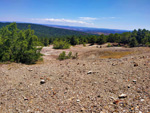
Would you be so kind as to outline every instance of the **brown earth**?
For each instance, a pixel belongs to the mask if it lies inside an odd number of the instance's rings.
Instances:
[[[84,47],[80,44],[79,46],[71,47],[71,49],[61,50],[56,50],[52,49],[52,46],[43,48],[42,53],[45,54],[43,62],[39,62],[33,65],[18,64],[14,63],[8,64],[0,64],[0,113],[78,113],[76,112],[90,113],[146,113],[150,112],[150,48],[128,48],[116,47],[106,48],[104,44],[102,48],[97,48],[97,45]],[[70,59],[62,61],[57,60],[58,55],[63,51],[67,52],[71,51],[75,54],[77,51],[80,57],[74,60]],[[39,84],[41,80],[45,80],[43,84]]]

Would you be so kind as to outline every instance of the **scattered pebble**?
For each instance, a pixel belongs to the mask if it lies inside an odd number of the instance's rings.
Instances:
[[[28,100],[28,98],[24,96],[23,98],[24,100]]]
[[[80,100],[78,99],[75,101],[80,102]]]
[[[149,71],[150,63],[150,58],[145,60],[143,59],[137,59],[133,56],[134,60],[127,56],[127,61],[122,61],[119,59],[112,59],[88,60],[77,60],[53,61],[48,62],[38,65],[31,65],[31,66],[19,64],[17,68],[13,67],[9,72],[8,69],[8,65],[2,65],[0,69],[0,73],[1,77],[0,82],[0,111],[5,113],[14,112],[33,112],[37,113],[44,112],[53,112],[51,113],[60,112],[75,112],[111,113],[117,113],[121,112],[126,113],[132,112],[143,113],[150,112],[149,105],[150,105],[149,92],[149,85],[150,75],[149,77],[150,69]],[[134,67],[134,61],[138,63],[139,67]],[[144,64],[147,64],[145,68]],[[8,76],[2,76],[4,75],[10,75]],[[145,54],[150,54],[149,52]]]
[[[44,79],[43,78],[40,82],[40,84],[42,84],[46,83]]]
[[[134,67],[137,67],[138,65],[135,61],[134,63]]]
[[[142,102],[146,100],[142,99],[140,101]]]
[[[92,74],[92,71],[90,71],[86,74]]]
[[[33,71],[33,69],[29,69],[29,71]]]
[[[133,81],[136,85],[136,80],[134,80]]]
[[[121,98],[127,98],[127,95],[126,94],[122,94],[117,97]]]
[[[130,88],[132,86],[129,85],[126,87]]]
[[[27,111],[28,112],[30,112],[29,108]]]

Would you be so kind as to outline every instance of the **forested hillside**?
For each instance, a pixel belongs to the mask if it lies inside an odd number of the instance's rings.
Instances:
[[[60,45],[62,45],[60,40],[62,40],[71,44],[72,45],[84,44],[89,43],[92,45],[93,44],[103,44],[107,42],[113,43],[117,43],[118,46],[123,46],[121,45],[126,46],[132,47],[143,46],[150,46],[150,31],[145,29],[137,29],[139,30],[135,30],[132,32],[126,32],[121,34],[115,33],[116,34],[102,35],[104,34],[97,36],[98,35],[83,36],[77,37],[75,36],[69,37],[58,39],[54,39],[54,41],[57,46],[59,45],[58,43],[60,42]],[[59,47],[63,48],[62,46]]]
[[[36,31],[35,32],[35,36],[36,34],[39,38],[44,37],[50,38],[53,37],[59,37],[71,35],[85,35],[88,33],[85,33],[77,31],[69,30],[58,28],[50,27],[42,25],[37,24],[25,23],[17,23],[17,25],[18,29],[22,30],[24,29],[28,29],[29,24],[30,25],[32,30]],[[0,28],[2,28],[2,27],[10,24],[9,22],[5,22],[7,23],[0,22]]]
[[[34,34],[38,36],[38,40],[40,43],[40,45],[42,45],[46,46],[50,44],[58,45],[55,47],[58,49],[64,48],[63,49],[70,47],[67,45],[74,45],[90,43],[92,44],[96,43],[97,44],[102,44],[108,42],[115,43],[119,43],[119,45],[126,45],[131,47],[142,46],[150,46],[150,31],[145,29],[142,29],[134,30],[131,32],[125,32],[121,34],[118,33],[106,35],[102,34],[103,35],[91,35],[80,32],[56,28],[48,27],[40,25],[33,24],[19,23],[18,22],[17,27],[21,30],[26,30],[30,25],[30,29],[34,30]],[[0,23],[0,28],[1,28],[6,25],[10,23]]]

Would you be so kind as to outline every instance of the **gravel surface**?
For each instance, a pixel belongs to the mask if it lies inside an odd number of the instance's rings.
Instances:
[[[65,51],[79,52],[79,59],[74,60],[68,59],[69,60],[60,61],[56,59],[58,55],[62,50],[54,50],[50,47],[43,48],[42,53],[46,55],[43,57],[45,62],[32,65],[18,64],[14,63],[8,64],[0,64],[0,113],[78,113],[121,113],[146,113],[150,112],[150,48],[105,48],[87,47],[76,46],[71,48]],[[106,50],[109,51],[134,51],[133,54],[128,55],[123,57],[119,59],[101,59],[99,55]]]

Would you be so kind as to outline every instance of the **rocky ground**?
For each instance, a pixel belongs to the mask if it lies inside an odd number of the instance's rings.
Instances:
[[[78,113],[121,113],[146,113],[150,112],[150,48],[123,48],[119,47],[103,48],[98,48],[95,46],[91,46],[83,47],[80,45],[67,50],[67,52],[72,51],[73,53],[78,52],[79,54],[79,59],[74,60],[70,59],[62,61],[56,59],[63,50],[53,50],[51,46],[43,48],[42,53],[46,55],[42,57],[44,58],[44,62],[38,63],[34,65],[16,64],[17,63],[5,64],[0,64],[0,113]],[[129,54],[122,57],[118,57],[119,52],[129,52]],[[116,58],[111,58],[111,54],[107,51],[117,52]]]

